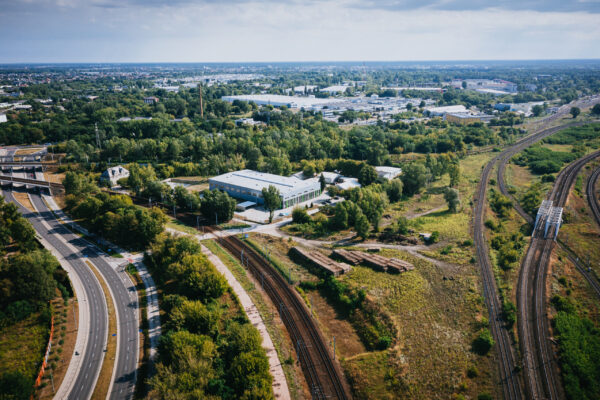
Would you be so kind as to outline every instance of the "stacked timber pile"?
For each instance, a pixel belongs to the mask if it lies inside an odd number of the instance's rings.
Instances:
[[[333,251],[333,255],[336,256],[353,265],[363,263],[376,270],[392,273],[401,273],[415,269],[413,265],[405,261],[394,258],[388,258],[375,254],[367,253],[359,251],[351,251],[343,249],[337,249]]]
[[[305,260],[308,261],[328,274],[336,276],[348,272],[351,268],[351,266],[345,263],[336,262],[323,254],[317,251],[309,251],[302,249],[298,247],[293,247],[291,251]]]

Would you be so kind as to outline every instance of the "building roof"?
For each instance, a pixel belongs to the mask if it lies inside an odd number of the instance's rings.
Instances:
[[[343,181],[343,182],[338,183],[335,185],[341,189],[346,190],[351,189],[357,187],[361,187],[361,184],[359,183],[357,178],[342,177]]]
[[[304,188],[309,189],[319,184],[318,179],[314,178],[303,180],[293,177],[288,177],[282,176],[250,170],[242,170],[240,171],[230,172],[208,179],[214,183],[219,183],[252,189],[261,192],[263,188],[267,188],[272,185],[276,187],[281,195],[285,197],[288,194],[297,192]]]
[[[435,107],[427,108],[427,110],[431,112],[429,113],[436,114],[453,113],[462,112],[466,112],[467,110],[465,106],[463,105],[452,105],[450,106]]]
[[[375,168],[379,176],[390,175],[393,177],[395,177],[401,174],[402,170],[401,168],[385,166],[377,166]]]
[[[267,94],[261,94],[259,95],[241,95],[223,96],[221,100],[232,102],[238,100],[250,102],[254,102],[257,104],[269,104],[278,107],[284,105],[290,107],[306,108],[324,106],[334,103],[338,103],[342,101],[341,99],[333,99],[309,97],[302,97]]]

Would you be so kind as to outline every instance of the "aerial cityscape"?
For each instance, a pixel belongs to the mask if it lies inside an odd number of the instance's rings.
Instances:
[[[281,399],[473,399],[600,399],[600,46],[600,2],[588,1],[423,2],[362,0],[310,2],[240,1],[34,0],[2,4],[0,81],[0,400],[61,399]]]

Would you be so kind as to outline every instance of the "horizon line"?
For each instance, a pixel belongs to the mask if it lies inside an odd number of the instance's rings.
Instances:
[[[353,63],[357,64],[366,63],[430,63],[441,62],[445,63],[454,62],[526,62],[539,61],[543,62],[562,61],[596,61],[600,62],[600,57],[596,58],[531,58],[513,59],[509,58],[505,59],[442,59],[420,60],[320,60],[300,61],[296,60],[280,61],[44,61],[26,61],[4,62],[0,61],[0,66],[9,65],[44,65],[48,64],[57,65],[80,64],[95,65],[108,64],[130,65],[141,64],[154,64],[158,65],[163,64],[312,64],[335,63]]]

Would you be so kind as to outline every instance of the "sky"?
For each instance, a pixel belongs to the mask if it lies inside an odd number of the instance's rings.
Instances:
[[[0,0],[0,63],[104,62],[267,62],[290,61],[407,61],[454,60],[589,59],[600,58],[600,0],[287,0]]]

